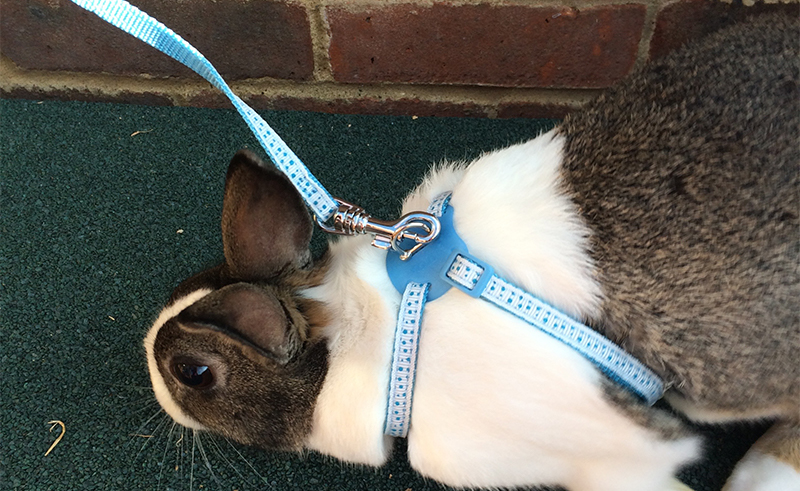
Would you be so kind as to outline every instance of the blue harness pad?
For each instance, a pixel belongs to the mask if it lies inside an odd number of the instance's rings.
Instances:
[[[401,260],[399,254],[387,254],[386,263],[387,271],[394,287],[402,294],[409,283],[430,284],[427,296],[428,301],[432,301],[441,296],[453,287],[452,283],[445,280],[443,273],[451,263],[453,254],[457,252],[469,252],[465,242],[458,236],[453,223],[454,210],[452,206],[445,205],[444,213],[439,217],[441,227],[439,236],[433,242],[428,244],[406,260]]]

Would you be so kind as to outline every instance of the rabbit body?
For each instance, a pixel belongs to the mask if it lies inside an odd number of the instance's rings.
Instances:
[[[440,165],[404,202],[403,212],[422,210],[441,192],[451,191],[455,227],[472,255],[491,265],[504,277],[607,336],[660,375],[668,388],[667,400],[691,419],[714,421],[775,417],[785,429],[775,449],[758,454],[781,468],[782,484],[800,483],[800,457],[784,449],[800,443],[800,366],[795,355],[800,347],[799,201],[798,22],[775,17],[735,27],[654,63],[549,132],[524,143],[484,155],[472,163]],[[332,243],[324,261],[310,268],[307,250],[310,222],[288,182],[246,153],[239,153],[229,168],[223,217],[226,262],[181,284],[144,341],[157,399],[179,423],[263,447],[310,448],[350,462],[381,465],[390,455],[393,439],[383,435],[393,340],[400,299],[385,270],[386,252],[371,247],[369,237],[346,238]],[[410,464],[423,475],[453,486],[496,487],[553,484],[575,491],[668,490],[678,468],[699,456],[702,444],[671,412],[647,406],[608,379],[581,354],[495,306],[452,289],[424,308],[408,443]],[[764,466],[737,470],[740,483]]]
[[[422,323],[407,453],[413,467],[425,475],[454,486],[510,486],[536,483],[565,485],[570,489],[664,489],[677,466],[698,454],[698,442],[678,425],[665,420],[662,425],[677,438],[661,442],[660,429],[651,429],[634,422],[606,396],[607,382],[587,359],[560,342],[490,304],[453,289],[426,305]],[[554,132],[520,145],[489,154],[464,168],[458,166],[439,169],[405,202],[404,211],[424,209],[439,192],[454,191],[450,203],[455,211],[455,226],[474,254],[529,291],[543,292],[543,298],[576,316],[600,313],[601,293],[584,246],[589,234],[576,217],[575,205],[558,192],[560,154],[564,141]],[[385,253],[370,247],[368,241],[356,239],[333,243],[329,276],[336,279],[309,292],[330,306],[339,303],[341,324],[331,324],[330,368],[316,407],[309,447],[348,460],[379,465],[387,458],[392,440],[383,436],[394,330],[400,299],[384,268]]]

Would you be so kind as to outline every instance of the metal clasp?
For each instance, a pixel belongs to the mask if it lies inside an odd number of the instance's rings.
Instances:
[[[330,225],[315,217],[316,221],[324,231],[332,234],[345,235],[375,234],[371,245],[386,250],[391,249],[399,253],[401,260],[406,260],[423,247],[434,240],[439,235],[440,227],[439,220],[433,215],[423,212],[415,212],[407,214],[393,222],[374,219],[362,208],[337,198],[335,198],[339,205],[337,212],[332,216]]]

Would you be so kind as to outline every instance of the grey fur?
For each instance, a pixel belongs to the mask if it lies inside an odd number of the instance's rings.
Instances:
[[[566,137],[564,183],[593,233],[591,251],[606,298],[594,326],[661,374],[671,388],[696,405],[711,410],[800,416],[800,274],[800,200],[800,101],[798,56],[799,24],[797,19],[769,15],[751,23],[731,28],[655,62],[595,101],[584,111],[567,118],[560,130]]]

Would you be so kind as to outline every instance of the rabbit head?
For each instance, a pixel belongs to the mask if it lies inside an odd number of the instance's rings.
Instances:
[[[324,340],[312,335],[312,327],[322,322],[322,305],[301,296],[302,288],[313,285],[320,272],[310,268],[311,256],[308,247],[313,227],[303,202],[286,177],[269,168],[250,152],[241,151],[231,160],[226,179],[222,219],[224,263],[191,277],[176,288],[169,303],[148,333],[145,342],[149,369],[156,397],[170,416],[183,425],[220,434],[241,443],[266,448],[299,449],[310,428],[314,405],[326,373],[328,352]]]

